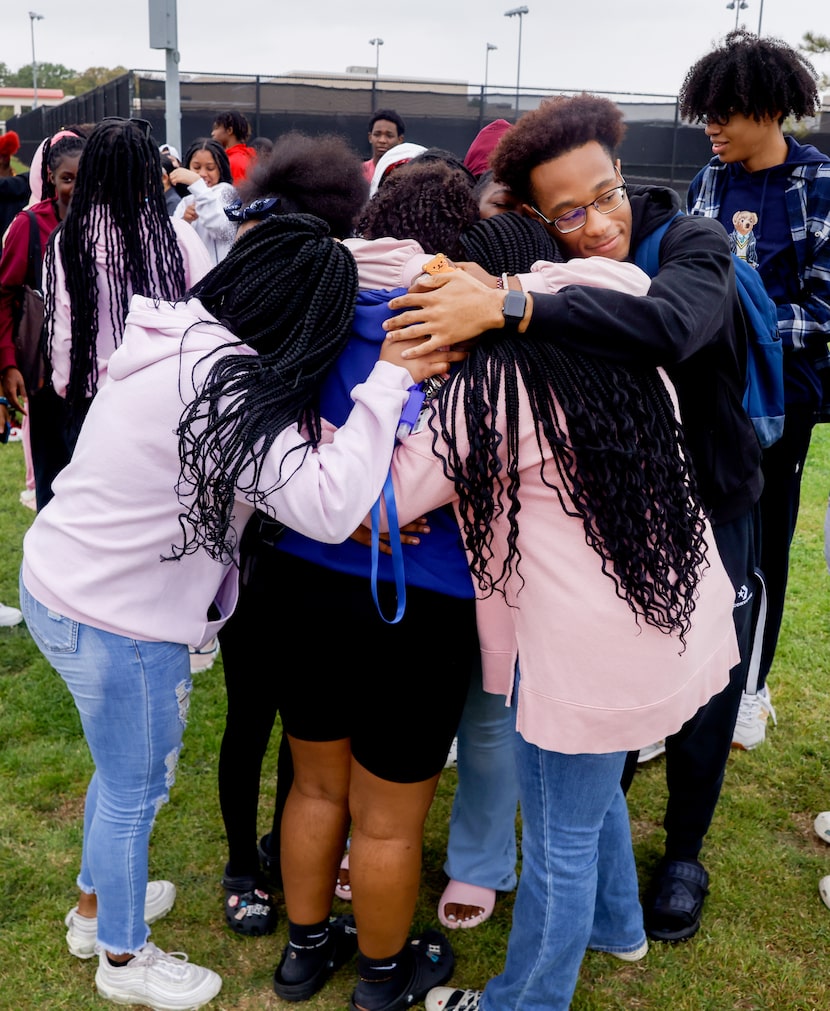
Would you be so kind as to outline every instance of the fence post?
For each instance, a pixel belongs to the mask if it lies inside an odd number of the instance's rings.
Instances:
[[[261,81],[260,75],[256,75],[255,82],[255,123],[254,136],[261,136],[260,114],[261,116],[261,91],[260,87]]]

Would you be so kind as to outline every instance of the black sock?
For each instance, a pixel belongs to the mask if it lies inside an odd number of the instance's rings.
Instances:
[[[355,994],[355,1002],[369,1011],[385,1007],[401,994],[409,981],[412,971],[412,953],[408,942],[401,951],[387,958],[379,959],[371,959],[359,952],[358,957],[358,966],[359,982]]]
[[[313,975],[328,957],[329,923],[327,919],[312,925],[300,925],[289,921],[289,941],[285,958],[282,964],[281,974],[284,983],[295,983],[304,981]]]
[[[132,955],[125,961],[115,961],[107,954],[107,960],[110,966],[118,968],[128,965],[132,960],[134,956]]]

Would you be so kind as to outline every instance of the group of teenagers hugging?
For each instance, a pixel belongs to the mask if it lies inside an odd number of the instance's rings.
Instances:
[[[525,210],[480,220],[469,173],[455,157],[434,150],[394,170],[369,204],[361,161],[340,138],[286,135],[252,168],[227,213],[236,237],[221,261],[185,286],[176,232],[163,209],[157,151],[139,125],[113,119],[97,126],[80,156],[77,175],[119,166],[127,204],[72,201],[47,255],[51,280],[83,272],[94,313],[67,284],[47,297],[47,316],[63,300],[73,321],[66,388],[82,397],[84,418],[68,461],[25,538],[19,596],[29,631],[75,699],[95,768],[87,793],[78,904],[66,917],[68,946],[78,958],[98,957],[95,983],[102,997],[168,1011],[200,1007],[220,992],[220,975],[154,946],[148,926],[174,906],[174,884],[148,880],[149,833],[174,781],[192,687],[188,648],[220,635],[229,703],[219,763],[220,802],[228,836],[225,917],[242,934],[271,931],[276,916],[262,869],[281,877],[289,939],[274,971],[274,991],[286,1001],[308,1001],[356,954],[352,1011],[397,1011],[426,1001],[428,1011],[567,1011],[586,949],[632,963],[647,955],[647,936],[679,941],[696,931],[709,879],[697,858],[718,798],[746,673],[752,609],[733,606],[754,572],[753,512],[761,490],[760,447],[742,405],[746,351],[727,236],[717,220],[678,213],[674,191],[626,184],[617,154],[624,128],[620,110],[607,99],[583,95],[548,100],[503,134],[489,164]],[[449,877],[490,887],[511,888],[516,802],[522,809],[522,866],[503,970],[480,991],[450,987],[455,955],[445,935],[432,928],[410,937],[419,885],[423,826],[452,740],[459,733],[459,786],[451,826]],[[670,741],[666,855],[641,906],[623,784],[629,755],[663,737]],[[261,762],[278,713],[283,727],[274,828],[259,841],[256,820]],[[639,241],[669,220],[653,279],[631,262]],[[331,917],[332,898],[347,841],[353,916]],[[129,216],[136,217],[143,263],[119,241]],[[276,632],[288,647],[278,670],[262,666]],[[464,903],[439,913],[448,928],[476,918]],[[475,879],[487,859],[503,868],[501,885]],[[97,228],[73,231],[72,215],[91,214]],[[700,119],[722,109],[689,108]]]

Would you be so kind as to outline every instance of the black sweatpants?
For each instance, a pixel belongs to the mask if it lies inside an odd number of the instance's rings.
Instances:
[[[741,659],[731,670],[729,684],[691,717],[678,732],[666,738],[666,772],[668,799],[664,822],[666,833],[666,858],[673,860],[693,860],[697,858],[712,820],[720,794],[742,692],[745,686],[754,629],[757,600],[755,518],[752,510],[732,522],[721,524],[713,528],[714,538],[723,563],[735,589],[736,597],[733,612]],[[629,754],[623,779],[624,790],[628,788],[636,768],[637,752]]]

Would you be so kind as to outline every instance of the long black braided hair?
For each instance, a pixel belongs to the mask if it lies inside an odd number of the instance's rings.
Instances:
[[[477,263],[493,274],[507,273],[512,275],[529,271],[531,265],[537,261],[562,262],[562,255],[548,231],[536,220],[511,211],[495,215],[491,218],[479,221],[464,230],[460,235],[459,240],[464,258]]]
[[[466,545],[471,555],[473,575],[483,593],[501,590],[514,569],[520,579],[519,521],[520,503],[519,414],[522,388],[526,391],[540,451],[551,458],[541,462],[542,481],[554,490],[565,513],[581,519],[587,544],[600,556],[602,571],[614,581],[618,597],[625,600],[637,619],[685,640],[706,555],[703,513],[670,396],[655,369],[623,366],[563,349],[554,342],[505,337],[498,331],[486,335],[464,363],[457,379],[441,390],[433,420],[434,446],[457,489]],[[491,273],[527,271],[540,249],[526,234],[528,222],[515,215],[502,214],[475,225],[475,259]],[[500,572],[492,572],[494,519],[507,513],[507,553]],[[461,423],[470,449],[464,457],[458,452],[456,436]],[[523,262],[516,252],[524,241],[527,251]],[[516,230],[510,242],[502,243],[509,228]],[[440,448],[439,435],[449,448]]]
[[[60,234],[60,253],[70,305],[72,335],[69,378],[66,396],[71,416],[77,420],[98,385],[97,342],[99,327],[99,285],[106,289],[109,318],[114,335],[112,351],[120,344],[132,294],[158,295],[171,300],[182,296],[186,287],[183,257],[165,205],[158,149],[131,120],[104,120],[92,131],[82,153],[72,200],[64,222],[52,235],[46,256],[47,290],[55,291],[55,240]],[[47,297],[46,336],[50,352],[54,335],[54,315],[48,312]],[[106,270],[96,260],[96,245],[104,248]]]
[[[239,236],[226,258],[187,293],[242,342],[257,351],[256,355],[223,354],[210,367],[202,388],[182,392],[187,405],[177,430],[181,471],[176,490],[184,510],[180,517],[185,543],[173,549],[173,558],[204,548],[215,560],[231,561],[236,546],[231,522],[237,490],[265,512],[274,513],[265,500],[269,493],[286,482],[320,438],[319,390],[323,379],[347,343],[358,290],[357,267],[347,248],[330,238],[327,223],[309,214],[270,216]],[[263,462],[279,433],[292,424],[306,427],[309,438],[290,467],[284,459],[277,483],[269,487],[259,487]]]

